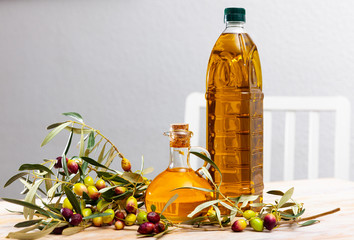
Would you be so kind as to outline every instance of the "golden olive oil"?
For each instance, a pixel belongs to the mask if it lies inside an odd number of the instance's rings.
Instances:
[[[208,65],[206,86],[207,112],[207,148],[215,162],[222,172],[222,180],[221,189],[222,193],[229,197],[252,194],[261,196],[259,200],[262,201],[263,183],[263,100],[261,66],[257,48],[248,34],[243,31],[243,22],[227,22],[227,27],[216,42],[211,54]],[[216,170],[211,168],[211,173],[217,184],[221,179]]]

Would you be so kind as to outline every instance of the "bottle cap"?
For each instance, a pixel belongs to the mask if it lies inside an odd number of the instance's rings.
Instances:
[[[242,22],[246,22],[246,17],[245,19],[246,12],[244,8],[225,8],[224,13],[224,22],[229,21],[235,21]]]

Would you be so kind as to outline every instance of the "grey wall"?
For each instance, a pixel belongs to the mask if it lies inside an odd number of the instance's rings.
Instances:
[[[0,2],[0,152],[1,157],[0,180],[1,185],[16,172],[20,164],[26,162],[39,162],[46,157],[60,156],[67,137],[63,134],[42,149],[40,144],[47,133],[45,127],[51,123],[63,120],[62,112],[76,111],[82,114],[87,123],[99,129],[110,138],[133,163],[133,168],[139,168],[141,155],[145,156],[146,165],[155,167],[153,177],[168,165],[168,139],[161,133],[168,129],[170,123],[183,121],[185,96],[192,91],[205,91],[206,68],[210,52],[217,38],[223,29],[223,8],[230,6],[244,6],[247,10],[247,29],[258,46],[261,55],[265,95],[313,96],[343,95],[354,101],[353,91],[354,33],[353,28],[354,16],[352,12],[354,2],[349,0],[295,0],[291,1],[277,0],[259,1],[195,0],[191,1],[169,0],[129,1],[117,0],[53,1],[8,0]],[[323,113],[321,123],[321,176],[332,176],[333,115]],[[299,162],[296,171],[298,179],[306,176],[306,113],[299,115],[296,158]],[[278,114],[274,138],[274,169],[280,169],[283,149],[282,140],[283,131],[282,114]],[[18,184],[7,190],[0,189],[0,196],[15,196],[20,189]],[[281,179],[281,170],[275,172],[272,180]],[[119,167],[119,160],[112,166]]]

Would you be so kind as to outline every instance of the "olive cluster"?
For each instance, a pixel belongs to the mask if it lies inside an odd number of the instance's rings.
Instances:
[[[246,219],[239,219],[234,222],[231,227],[234,232],[240,232],[244,230],[247,226],[247,222],[248,220],[250,226],[256,231],[261,232],[265,228],[270,231],[271,230],[277,225],[277,220],[274,214],[270,213],[264,216],[263,219],[257,216],[257,213],[251,210],[247,210],[243,212],[243,217]]]
[[[84,199],[80,200],[81,213],[83,214],[75,213],[72,205],[68,198],[65,198],[62,205],[61,214],[70,225],[77,226],[84,220],[82,219],[93,214],[102,213],[109,213],[105,216],[100,216],[92,218],[92,223],[94,226],[99,227],[105,225],[114,225],[117,230],[124,229],[125,225],[133,225],[136,221],[136,213],[138,208],[137,199],[131,196],[125,200],[125,211],[120,209],[113,210],[110,203],[101,198],[99,190],[106,188],[106,183],[103,179],[99,179],[95,182],[91,176],[86,176],[83,183],[75,183],[73,187],[73,192],[77,195],[81,197],[83,196],[84,192],[88,195],[90,199],[98,204],[87,206]],[[68,172],[73,173],[77,172],[78,164],[73,160],[67,160]],[[114,188],[115,195],[119,195],[124,194],[127,190],[127,188],[122,186],[118,186]],[[57,159],[56,167],[58,168],[62,167],[60,156]]]
[[[102,212],[106,213],[110,213],[110,215],[106,216],[93,218],[93,225],[97,227],[100,227],[105,224],[108,225],[113,225],[114,223],[116,230],[120,230],[124,229],[125,226],[129,226],[133,225],[136,221],[137,201],[133,196],[130,197],[126,200],[125,209],[125,213],[124,210],[119,209],[115,211],[113,209],[109,208]],[[104,200],[100,200],[97,205],[96,208],[99,212],[101,212],[103,207],[108,203]]]
[[[144,211],[140,211],[137,217],[137,221],[140,226],[139,227],[137,231],[141,234],[157,234],[162,232],[166,230],[166,225],[161,221],[160,220],[160,215],[157,213],[153,211],[148,213]]]

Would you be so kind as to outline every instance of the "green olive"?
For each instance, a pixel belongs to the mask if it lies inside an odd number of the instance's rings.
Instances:
[[[254,217],[256,218],[252,218],[250,221],[250,224],[252,228],[256,231],[260,232],[263,231],[263,220],[258,217]]]
[[[105,213],[109,213],[112,215],[103,216],[103,223],[107,223],[105,224],[112,222],[114,218],[115,213],[113,209],[108,209],[103,212]]]
[[[256,217],[256,213],[254,211],[250,210],[246,210],[245,212],[244,210],[243,217],[246,218],[248,220],[249,220],[254,217]]]
[[[137,222],[139,225],[145,222],[148,222],[147,216],[147,212],[143,211],[140,211],[137,216]]]
[[[85,217],[92,215],[92,210],[90,208],[86,208],[82,210],[82,214],[84,218]]]
[[[135,223],[136,219],[136,215],[132,213],[130,213],[126,216],[125,220],[125,224],[128,226],[133,225]]]

